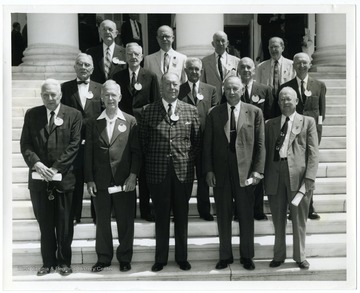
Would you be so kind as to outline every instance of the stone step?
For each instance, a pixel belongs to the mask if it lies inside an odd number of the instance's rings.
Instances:
[[[326,105],[345,105],[346,103],[346,96],[344,95],[326,95]]]
[[[345,115],[346,113],[346,105],[345,103],[342,105],[326,105],[326,115]]]
[[[319,235],[309,234],[306,238],[306,249],[307,257],[342,257],[346,256],[346,239],[343,234],[323,234]],[[189,261],[213,260],[215,265],[218,258],[219,240],[216,234],[214,237],[200,237],[188,239],[188,257]],[[13,250],[13,265],[41,265],[42,262],[39,242],[24,242],[18,243],[14,242],[12,246]],[[97,259],[95,248],[95,239],[89,240],[74,240],[72,244],[72,264],[94,264]],[[142,239],[134,239],[134,250],[132,262],[134,265],[145,262],[150,262],[154,260],[155,250],[155,239],[144,238]],[[258,259],[272,259],[273,253],[274,235],[263,235],[261,236],[255,236],[254,240],[255,246],[255,261]],[[232,239],[234,259],[239,259],[239,237],[235,235]],[[292,256],[292,235],[286,235],[287,251],[287,255]],[[170,238],[170,242],[169,261],[174,261],[174,238]],[[118,239],[113,239],[114,255],[116,255],[116,248],[119,244]],[[112,264],[117,262],[115,257]]]
[[[313,198],[315,207],[317,212],[323,213],[342,212],[346,212],[346,194],[320,195],[316,194]],[[12,206],[12,218],[16,220],[26,220],[35,219],[33,211],[32,204],[30,200],[26,200],[22,201],[13,201]],[[83,201],[82,218],[87,222],[91,221],[90,203],[90,199],[84,199]],[[195,196],[190,199],[189,206],[189,216],[193,216],[198,217],[198,214],[196,197]],[[270,214],[270,209],[267,197],[265,195],[264,202],[264,211],[266,214]],[[216,215],[216,209],[213,196],[210,198],[211,206],[211,210],[212,214]],[[137,203],[137,215],[140,215],[139,209],[139,205]]]
[[[312,74],[314,72],[332,72],[336,74],[342,73],[346,73],[346,66],[342,66],[328,65],[322,65],[318,66],[312,66],[311,71],[310,69],[310,74]]]
[[[324,122],[324,125],[346,125],[346,116],[345,114],[341,115],[335,114],[329,114],[331,115],[326,115],[326,118]]]
[[[324,82],[328,89],[329,86],[330,87],[346,87],[346,79],[327,79],[319,78],[320,81]],[[312,76],[312,73],[311,74]]]
[[[345,99],[346,91],[346,87],[334,86],[327,86],[326,94],[326,98],[327,100],[328,96],[339,96],[339,94],[344,101]]]
[[[20,89],[18,88],[25,89],[31,89],[35,90],[40,89],[44,81],[43,79],[39,80],[12,80],[12,89],[16,89],[14,88]],[[58,79],[59,82],[62,83],[68,80],[63,79],[65,80],[60,80]],[[339,83],[338,85],[341,86],[343,86]],[[335,83],[334,86],[338,86]],[[75,77],[74,75],[73,80]]]
[[[264,290],[264,284],[258,281],[272,281],[272,283],[266,283],[267,288],[286,287],[286,283],[274,283],[278,281],[328,281],[321,284],[322,288],[334,289],[333,281],[346,281],[347,257],[312,257],[308,259],[310,266],[310,270],[300,270],[292,259],[287,259],[280,268],[269,268],[269,259],[255,259],[256,270],[250,272],[244,269],[237,260],[227,268],[222,270],[215,270],[216,260],[203,260],[195,261],[190,260],[193,269],[186,271],[181,271],[175,262],[171,261],[162,271],[155,273],[151,271],[153,261],[137,263],[133,263],[130,271],[121,273],[114,259],[113,265],[100,273],[90,273],[93,263],[83,264],[76,264],[72,266],[74,273],[65,277],[53,272],[45,276],[37,277],[36,272],[41,267],[33,265],[14,265],[12,279],[17,286],[26,285],[30,282],[41,290],[49,290],[49,286],[57,284],[61,281],[62,290],[96,290],[103,291],[105,287],[113,286],[115,281],[120,282],[122,291],[132,291],[136,290],[149,291],[149,283],[140,281],[188,281],[176,283],[177,289],[191,292],[196,288],[208,291],[223,292],[225,285],[230,290],[244,291],[244,281],[255,281],[246,284],[246,288]],[[153,282],[150,290],[159,291],[174,291],[173,283]],[[292,291],[294,284],[290,283],[287,288]],[[194,283],[189,281],[207,281],[200,283]],[[227,281],[242,281],[236,283]],[[225,283],[214,281],[226,281]],[[298,282],[296,286],[301,286]]]
[[[341,80],[346,80],[346,72],[338,72],[326,71],[324,72],[310,72],[310,74],[313,78],[317,79],[336,80],[343,79]]]
[[[60,72],[35,72],[37,73],[29,72],[13,72],[12,77],[13,80],[44,80],[50,78],[56,79],[59,80],[71,80],[75,78],[76,77],[74,72],[68,72],[64,73]]]
[[[314,234],[339,233],[346,233],[346,213],[342,212],[343,213],[320,213],[321,220],[313,221],[309,220],[307,224],[307,234]],[[38,224],[35,220],[13,220],[12,232],[13,234],[13,241],[40,241],[40,234]],[[189,217],[188,232],[189,237],[208,237],[217,236],[218,234],[216,221],[211,222],[205,221],[197,217]],[[135,219],[135,238],[155,238],[155,223],[151,223],[141,219]],[[74,239],[95,239],[95,234],[96,226],[91,223],[81,223],[75,226]],[[269,216],[269,221],[255,221],[255,235],[273,235],[274,231],[271,214]],[[232,229],[232,235],[239,235],[239,226],[238,222],[233,222]],[[113,237],[117,237],[116,221],[112,220],[112,231]],[[170,223],[170,234],[173,238],[174,223]],[[287,229],[287,233],[291,233],[291,221],[288,221]]]

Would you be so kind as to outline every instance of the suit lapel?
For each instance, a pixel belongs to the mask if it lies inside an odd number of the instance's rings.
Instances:
[[[112,135],[111,139],[110,140],[110,144],[111,146],[120,134],[121,133],[119,129],[119,125],[122,124],[124,124],[123,121],[117,118],[115,121],[114,129]]]
[[[238,134],[240,130],[247,118],[248,109],[246,103],[241,103],[240,107],[240,111],[237,123],[237,127],[236,128],[237,134]]]
[[[57,116],[54,120],[54,125],[51,131],[50,130],[50,134],[54,132],[55,131],[57,127],[61,126],[64,122],[65,113],[63,108],[62,104],[60,104],[60,108]],[[62,122],[63,123],[61,123],[61,122],[62,119]],[[55,122],[58,121],[59,121],[59,122]]]
[[[230,128],[229,121],[228,110],[227,103],[225,103],[221,105],[223,105],[219,114],[221,122],[221,123],[223,126],[224,132],[227,138],[228,142],[230,142]]]
[[[216,56],[216,54],[214,53],[212,58],[212,62],[210,62],[210,65],[212,69],[215,73],[219,81],[221,81],[221,78],[219,72],[217,68],[217,61],[218,63]]]
[[[191,104],[195,106],[196,106],[195,102],[192,95],[192,91],[190,87],[188,82],[186,82],[186,91],[184,92],[187,92],[187,96],[189,101],[191,101]]]
[[[161,73],[165,73],[163,71],[163,69],[161,65],[161,51],[159,50],[155,55],[155,60],[157,64],[157,66],[156,64],[157,68],[160,68]]]
[[[292,127],[290,134],[288,148],[290,148],[296,136],[301,132],[303,120],[303,116],[298,114],[299,113],[295,113],[294,119]]]
[[[106,126],[106,119],[99,119],[101,120],[96,120],[96,126],[97,130],[100,135],[100,139],[107,145],[111,144],[110,143],[109,140],[107,133]]]

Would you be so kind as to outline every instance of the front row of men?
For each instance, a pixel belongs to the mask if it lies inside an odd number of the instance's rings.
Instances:
[[[135,118],[121,111],[118,106],[121,99],[120,86],[110,79],[101,86],[101,98],[106,108],[99,116],[87,122],[85,149],[85,179],[89,193],[93,196],[97,215],[96,240],[97,263],[92,268],[92,272],[99,272],[111,264],[113,253],[111,226],[111,212],[114,207],[120,245],[116,252],[121,271],[129,271],[133,252],[135,197],[135,186],[142,159],[146,159],[145,172],[155,210],[156,244],[155,262],[151,271],[161,271],[168,261],[169,243],[170,212],[173,212],[175,227],[175,259],[181,270],[189,270],[191,266],[187,258],[188,212],[194,176],[194,166],[201,148],[201,124],[196,107],[179,100],[180,80],[176,74],[170,72],[163,75],[161,82],[162,97],[146,107],[137,126]],[[215,268],[223,269],[233,262],[231,242],[231,221],[233,199],[239,217],[240,235],[240,262],[246,270],[254,270],[254,251],[253,190],[264,176],[265,192],[269,197],[275,232],[274,257],[269,266],[276,267],[282,264],[286,257],[285,233],[287,206],[289,204],[292,217],[294,251],[293,258],[301,269],[309,268],[305,253],[306,220],[318,165],[318,138],[314,119],[296,113],[297,97],[293,89],[286,87],[280,91],[278,104],[282,114],[264,124],[263,112],[257,107],[241,102],[243,87],[240,77],[232,76],[224,81],[224,90],[227,103],[214,107],[207,117],[203,138],[202,165],[207,184],[214,188],[214,193],[220,242],[219,260]],[[37,275],[49,274],[52,267],[57,267],[60,274],[65,276],[71,273],[71,245],[73,233],[73,220],[72,197],[75,181],[73,165],[81,142],[81,112],[60,103],[61,93],[60,84],[55,80],[46,80],[40,89],[44,105],[29,110],[26,114],[21,140],[21,150],[29,169],[29,187],[35,215],[41,229],[41,250],[43,265]],[[289,203],[304,183],[306,194],[297,207]],[[32,179],[34,169],[44,181]],[[197,65],[193,63],[188,69],[197,72]],[[62,175],[62,181],[56,181],[54,175]]]

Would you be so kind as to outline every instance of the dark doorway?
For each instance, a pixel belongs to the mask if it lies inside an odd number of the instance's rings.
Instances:
[[[148,54],[151,54],[159,50],[160,48],[159,46],[156,38],[157,34],[157,30],[160,26],[165,25],[167,25],[171,27],[171,14],[148,14]]]
[[[251,41],[249,32],[250,30],[249,25],[238,25],[234,26],[226,26],[224,27],[224,31],[228,36],[229,42],[228,53],[234,55],[240,58],[247,57],[251,57],[250,52],[250,41]]]

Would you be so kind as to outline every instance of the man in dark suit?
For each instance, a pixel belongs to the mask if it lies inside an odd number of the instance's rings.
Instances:
[[[313,117],[316,123],[319,145],[322,137],[322,124],[325,119],[326,101],[326,87],[324,83],[309,76],[308,72],[311,67],[310,57],[305,53],[297,53],[294,57],[294,68],[296,72],[296,77],[284,84],[279,88],[289,87],[293,88],[297,95],[298,102],[296,106],[296,112],[303,115]],[[315,220],[320,219],[320,217],[315,211],[313,204],[313,199],[311,199],[308,218]]]
[[[132,116],[122,112],[118,107],[121,97],[120,87],[115,81],[109,80],[102,85],[101,96],[106,108],[99,117],[90,120],[87,127],[87,138],[85,148],[85,179],[89,193],[94,199],[97,217],[96,228],[96,251],[98,258],[97,262],[92,268],[92,272],[99,272],[110,265],[113,257],[113,244],[111,228],[111,213],[114,208],[117,225],[119,245],[116,251],[116,255],[120,265],[120,271],[124,272],[130,270],[133,251],[134,223],[135,204],[134,200],[137,175],[141,164],[141,152],[138,137],[136,119]]]
[[[100,99],[101,85],[90,80],[90,77],[93,71],[93,61],[91,56],[83,53],[81,53],[76,57],[74,68],[77,76],[76,79],[61,84],[61,88],[62,94],[61,103],[74,108],[81,112],[83,120],[81,132],[81,144],[76,158],[74,162],[74,172],[76,179],[75,187],[73,195],[74,223],[81,223],[82,206],[84,187],[84,175],[83,171],[84,165],[84,148],[86,136],[86,126],[88,121],[93,117],[98,117],[102,110],[101,101]],[[96,222],[94,209],[92,204],[91,208],[92,216],[94,223]]]
[[[147,70],[140,67],[140,64],[143,59],[142,48],[136,43],[129,43],[126,47],[126,59],[128,66],[128,68],[117,73],[112,78],[121,86],[122,98],[119,104],[119,108],[123,111],[131,115],[135,116],[136,120],[140,121],[143,108],[144,107],[149,104],[160,98],[159,88],[157,78],[155,74]],[[150,199],[149,192],[146,181],[145,165],[143,162],[139,176],[139,198],[141,218],[150,221],[154,221],[150,205]]]
[[[235,76],[229,76],[224,83],[224,90],[227,102],[212,109],[207,118],[204,136],[203,163],[208,185],[214,188],[214,193],[220,242],[219,255],[220,259],[216,265],[216,269],[223,269],[233,262],[233,257],[231,241],[232,233],[233,199],[238,214],[240,230],[240,262],[246,270],[252,270],[256,267],[252,260],[254,256],[254,204],[253,187],[260,182],[264,168],[265,160],[264,129],[264,122],[262,112],[258,107],[241,102],[242,91],[243,87],[239,78]]]
[[[118,31],[115,23],[109,20],[104,20],[100,25],[99,29],[99,33],[103,42],[101,45],[87,49],[86,53],[92,56],[94,64],[94,71],[92,75],[92,80],[99,83],[103,84],[106,80],[111,79],[114,74],[119,71],[125,68],[126,63],[125,58],[124,48],[116,44],[115,40],[118,34]]]
[[[191,266],[187,259],[188,212],[194,177],[194,171],[195,159],[200,147],[200,123],[196,107],[188,104],[178,99],[180,83],[179,76],[172,72],[168,72],[162,76],[162,99],[156,101],[145,108],[139,127],[139,133],[142,149],[146,159],[146,176],[155,212],[156,232],[156,246],[155,263],[152,267],[152,271],[156,272],[162,270],[167,263],[169,248],[170,211],[172,210],[174,215],[175,239],[175,259],[181,270],[190,270]]]
[[[59,82],[49,78],[42,84],[41,95],[44,105],[33,108],[26,112],[20,142],[22,154],[26,163],[29,167],[29,179],[28,186],[35,216],[39,224],[41,236],[41,252],[43,265],[37,273],[38,276],[49,274],[52,268],[57,267],[60,274],[64,276],[72,274],[71,261],[71,245],[73,237],[73,217],[72,212],[73,192],[75,181],[75,177],[73,173],[73,163],[80,145],[82,118],[79,111],[60,103],[61,97],[61,90]],[[35,174],[40,180],[32,179]]]
[[[122,24],[121,29],[121,37],[123,46],[125,46],[129,43],[135,42],[141,46],[143,46],[142,37],[142,28],[141,24],[138,20],[139,14],[129,14],[127,20]]]
[[[188,80],[180,86],[179,99],[189,104],[196,106],[199,114],[201,133],[202,134],[205,128],[205,120],[210,108],[218,104],[215,87],[202,82],[200,80],[202,68],[202,63],[200,59],[196,58],[187,58],[185,65],[185,70]],[[200,217],[207,221],[213,221],[213,217],[210,212],[211,209],[209,196],[209,188],[205,179],[205,175],[202,171],[202,166],[201,151],[196,159],[197,194],[197,207]]]
[[[296,107],[298,100],[295,91],[289,87],[284,87],[279,94],[279,104],[282,115],[268,121],[265,126],[266,163],[265,167],[264,182],[265,192],[268,196],[275,230],[274,259],[270,262],[270,267],[278,267],[286,260],[286,213],[289,206],[292,217],[293,243],[293,258],[301,269],[308,269],[310,265],[306,259],[305,246],[306,228],[306,224],[310,201],[312,197],[315,186],[315,179],[318,168],[319,157],[318,148],[318,141],[315,122],[313,118],[301,115],[296,112]],[[303,197],[298,205],[290,204],[300,189],[302,191]]]
[[[242,84],[245,87],[243,95],[241,97],[241,101],[256,106],[261,109],[265,120],[273,117],[272,108],[273,99],[274,100],[271,87],[257,82],[253,80],[255,73],[255,65],[252,59],[247,57],[243,57],[240,61],[238,65],[238,74],[241,78]],[[257,220],[267,220],[267,217],[264,213],[263,207],[264,203],[263,196],[264,196],[262,180],[260,183],[255,186],[254,191],[255,198],[254,211],[254,218]]]

